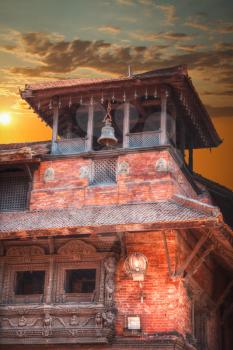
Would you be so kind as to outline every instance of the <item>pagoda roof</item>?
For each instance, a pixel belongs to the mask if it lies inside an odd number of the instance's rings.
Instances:
[[[54,234],[58,230],[57,235],[62,234],[62,229],[68,230],[74,228],[76,232],[85,233],[117,232],[122,229],[131,230],[145,230],[165,227],[176,228],[188,226],[189,227],[197,227],[201,224],[214,225],[219,219],[222,216],[217,208],[182,196],[176,195],[173,199],[166,201],[161,201],[150,203],[140,203],[106,206],[85,206],[81,208],[49,209],[36,211],[10,212],[0,214],[0,236],[2,239],[12,237],[13,231],[16,236],[21,236],[34,231],[40,236],[40,231],[47,230],[53,230]]]
[[[88,102],[92,96],[95,101],[100,101],[102,94],[106,97],[111,98],[113,92],[117,99],[122,99],[123,92],[126,91],[126,95],[131,95],[132,100],[135,91],[141,94],[145,93],[145,89],[152,90],[148,93],[154,93],[154,89],[159,87],[160,91],[168,89],[179,106],[183,118],[188,119],[193,126],[194,140],[194,148],[215,147],[221,143],[221,139],[217,133],[211,120],[194,87],[188,74],[186,66],[177,66],[169,68],[160,69],[133,75],[127,77],[111,78],[87,78],[60,80],[49,82],[30,84],[25,85],[25,89],[20,91],[22,99],[25,99],[43,121],[52,127],[52,112],[50,107],[49,109],[50,101],[54,98],[59,98],[61,105],[61,115],[64,116],[67,112],[70,99],[74,105],[79,103],[80,97]]]
[[[192,176],[195,180],[201,184],[203,184],[205,188],[209,192],[214,203],[216,205],[219,207],[223,215],[224,221],[233,228],[233,191],[228,188],[202,176],[199,174],[194,173]]]

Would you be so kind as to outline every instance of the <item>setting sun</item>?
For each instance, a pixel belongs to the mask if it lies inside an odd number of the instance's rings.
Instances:
[[[4,125],[8,125],[11,121],[11,119],[10,114],[6,112],[2,112],[1,114],[0,112],[0,124]]]

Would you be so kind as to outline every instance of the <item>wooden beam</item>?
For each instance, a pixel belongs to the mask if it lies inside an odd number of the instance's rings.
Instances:
[[[45,302],[48,304],[50,304],[52,299],[52,295],[54,278],[54,251],[55,247],[54,243],[54,239],[53,237],[49,237],[48,239],[49,251],[50,254],[49,259],[49,263],[48,280],[48,284],[45,297]]]
[[[208,239],[208,235],[203,233],[201,237],[197,243],[196,244],[191,253],[187,258],[183,264],[178,270],[176,275],[178,276],[182,276],[189,265],[193,259],[197,254],[200,249],[206,241]]]
[[[185,279],[187,279],[195,274],[201,266],[205,261],[208,255],[213,251],[214,247],[214,246],[212,243],[204,252],[197,261],[193,268],[186,274]]]
[[[52,153],[56,151],[56,143],[58,131],[58,126],[59,110],[58,106],[57,104],[54,108],[53,115],[53,121],[52,138]]]
[[[87,134],[87,151],[91,151],[92,150],[93,138],[93,130],[94,112],[94,107],[93,105],[89,105],[88,110],[88,117]]]
[[[228,284],[227,286],[219,298],[216,303],[215,310],[215,311],[221,306],[224,301],[230,290],[233,286],[233,280],[231,280]]]
[[[184,157],[185,145],[186,144],[185,139],[185,129],[184,122],[182,118],[180,118],[179,120],[180,124],[179,122],[180,126],[179,124],[180,130],[180,149],[183,157]]]
[[[125,104],[124,102],[124,108],[123,125],[123,148],[128,148],[129,144],[128,139],[129,139],[128,135],[129,131],[130,119],[130,105],[127,101]]]
[[[166,91],[164,91],[161,98],[161,137],[160,144],[166,144],[167,138],[166,127],[167,109],[167,100]]]
[[[227,306],[227,310],[226,308],[225,310],[222,317],[222,323],[223,325],[226,321],[228,317],[233,311],[233,301],[228,308]]]
[[[125,232],[118,232],[117,235],[119,239],[121,248],[121,257],[124,258],[127,256],[127,250],[126,243]]]
[[[166,259],[169,273],[170,277],[172,277],[175,275],[172,272],[171,266],[171,262],[168,248],[166,237],[166,235],[164,231],[162,231],[163,238],[163,242],[164,246]]]
[[[190,171],[192,172],[193,170],[193,148],[191,144],[189,144],[189,155],[188,166]]]

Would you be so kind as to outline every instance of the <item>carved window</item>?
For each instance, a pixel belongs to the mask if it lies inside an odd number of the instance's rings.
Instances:
[[[77,269],[75,270],[67,270],[66,272],[65,291],[68,293],[94,293],[96,284],[96,270],[94,269]]]
[[[44,290],[45,275],[45,271],[17,271],[16,274],[16,278],[15,295],[26,295],[39,294],[43,294]]]
[[[16,168],[4,168],[0,169],[0,211],[19,211],[27,209],[28,201],[28,197],[30,186],[30,179],[28,175],[24,169],[15,167]]]
[[[111,184],[116,183],[116,171],[117,159],[115,158],[110,158],[108,159],[102,159],[94,160],[92,164],[91,179],[90,184],[93,185],[98,185]]]

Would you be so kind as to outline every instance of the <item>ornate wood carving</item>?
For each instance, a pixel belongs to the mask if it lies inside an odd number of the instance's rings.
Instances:
[[[56,241],[47,240],[46,247],[41,244],[26,245],[22,247],[22,243],[14,242],[8,244],[6,254],[2,259],[4,266],[2,300],[0,307],[0,344],[47,344],[70,343],[106,343],[110,341],[114,334],[115,317],[116,313],[114,306],[115,274],[117,263],[116,257],[112,251],[106,251],[106,247],[102,252],[97,250],[94,245],[82,240],[77,239],[63,240],[60,248]],[[67,293],[64,288],[66,271],[73,269],[86,269],[96,269],[96,284],[94,293],[85,293],[81,294],[75,293]],[[45,271],[44,293],[39,295],[15,295],[15,277],[17,271]]]
[[[92,246],[93,245],[87,244],[83,241],[74,239],[75,240],[71,240],[68,242],[58,250],[58,254],[65,256],[71,256],[78,260],[82,260],[84,256],[88,256],[92,255],[96,253],[96,249]]]
[[[34,245],[32,246],[14,246],[9,248],[6,253],[6,256],[18,257],[29,256],[36,256],[43,255],[45,254],[44,249],[38,246]]]

